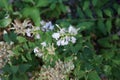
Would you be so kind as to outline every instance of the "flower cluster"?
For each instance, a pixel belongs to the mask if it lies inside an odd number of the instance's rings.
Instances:
[[[42,27],[42,31],[47,31],[55,29],[54,28],[54,26],[51,21],[47,22],[46,22],[42,20],[40,23]]]
[[[33,37],[34,35],[36,39],[40,39],[40,35],[38,31],[42,30],[40,31],[47,31],[55,29],[54,28],[54,26],[51,21],[47,22],[43,21],[42,19],[41,23],[40,21],[41,27],[40,26],[38,27],[33,26],[32,22],[31,21],[27,19],[22,22],[21,21],[16,19],[16,21],[15,19],[13,24],[12,22],[13,26],[11,29],[15,30],[15,33],[25,35],[28,37]]]
[[[40,59],[43,55],[43,52],[42,51],[39,47],[35,47],[34,50],[35,56],[39,57]]]
[[[11,48],[13,44],[14,43],[9,44],[5,42],[1,41],[0,44],[0,68],[1,68],[5,65],[8,60],[9,60],[10,56],[12,56],[13,52],[12,53]]]
[[[12,22],[13,26],[14,27],[10,28],[15,30],[15,33],[25,35],[25,34],[29,37],[33,36],[32,35],[32,32],[33,26],[31,22],[29,21],[31,20],[24,20],[23,23],[19,20],[16,19],[16,21],[15,19],[13,24]]]
[[[53,42],[52,44],[48,43],[48,45],[46,42],[42,42],[41,45],[42,45],[42,49],[38,48],[40,47],[35,47],[33,51],[37,57],[41,58],[42,56],[46,56],[42,54],[44,53],[42,52],[47,52],[48,54],[53,55],[55,54],[55,48]]]
[[[34,80],[40,80],[38,79],[47,80],[64,80],[68,77],[67,74],[68,74],[74,69],[74,65],[72,60],[71,60],[67,62],[63,62],[59,60],[58,60],[53,68],[49,66],[49,67],[44,66],[41,68],[41,72],[39,73],[39,77],[36,79]]]
[[[77,35],[79,29],[77,29],[70,25],[68,29],[62,28],[63,29],[59,28],[61,29],[57,32],[52,34],[52,37],[57,40],[57,45],[60,46],[68,45],[69,42],[76,43],[76,38],[73,36]]]

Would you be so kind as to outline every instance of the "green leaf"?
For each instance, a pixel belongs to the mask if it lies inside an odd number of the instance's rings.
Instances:
[[[36,3],[37,7],[44,7],[48,6],[49,2],[49,0],[38,0],[37,5]]]
[[[8,34],[6,33],[2,35],[4,36],[3,37],[4,41],[9,42],[11,42],[11,40]]]
[[[120,39],[118,35],[116,34],[115,34],[111,36],[111,39],[114,40],[119,40]]]
[[[53,10],[55,9],[56,5],[57,4],[53,3],[50,5],[50,9]]]
[[[77,7],[77,13],[79,14],[80,18],[84,18],[85,17],[80,7]]]
[[[61,3],[59,9],[61,9],[61,11],[65,13],[67,9],[66,10],[66,6]]]
[[[25,2],[29,2],[34,4],[34,1],[32,0],[22,0]]]
[[[18,36],[17,39],[19,42],[20,43],[26,42],[27,41],[26,38],[22,37],[23,36]]]
[[[111,31],[112,25],[112,20],[107,20],[106,23],[107,31],[110,35]]]
[[[2,69],[3,71],[9,73],[10,74],[11,73],[10,66],[9,65],[5,65]]]
[[[20,64],[19,68],[19,72],[23,72],[23,73],[27,71],[31,66],[32,65],[26,64]]]
[[[92,0],[93,5],[96,6],[98,1],[99,0]]]
[[[91,80],[101,80],[96,71],[93,71],[88,74],[88,79]]]
[[[112,16],[112,12],[108,9],[104,10],[104,12],[107,16],[111,17]]]
[[[27,62],[27,59],[22,55],[21,57],[24,62]]]
[[[116,64],[116,65],[120,65],[120,59],[113,59],[112,62]]]
[[[76,26],[80,28],[80,31],[91,29],[91,27],[95,24],[92,22],[84,22],[80,23]]]
[[[10,24],[12,20],[9,18],[5,19],[0,20],[0,28],[5,28]]]
[[[102,55],[103,53],[103,58],[105,58],[105,60],[109,60],[113,58],[114,54],[115,55],[113,50],[101,50]],[[109,52],[109,53],[108,54],[108,52]]]
[[[111,73],[111,66],[109,65],[105,65],[104,68],[104,72],[108,75],[112,74]]]
[[[11,31],[9,34],[10,39],[14,42],[17,42],[17,38],[16,40],[17,37],[17,34],[14,33],[14,31]]]
[[[30,53],[28,53],[27,52],[26,57],[28,60],[32,60],[32,57]]]
[[[98,9],[97,11],[96,9],[97,16],[102,18],[103,17],[103,13],[102,10]]]
[[[108,48],[112,47],[112,43],[111,45],[109,41],[111,38],[101,38],[103,39],[99,39],[98,42],[102,47],[108,47]]]
[[[10,68],[12,73],[15,74],[17,73],[19,66],[11,66]]]
[[[2,7],[6,9],[7,10],[9,10],[9,7],[8,0],[0,0],[0,7]]]
[[[118,26],[119,26],[120,22],[120,18],[117,18],[115,21],[115,25]]]
[[[93,18],[92,11],[90,9],[86,9],[85,13],[88,17]]]
[[[102,34],[103,33],[105,36],[107,33],[104,22],[100,20],[99,20],[97,24],[98,26],[98,28]]]
[[[12,76],[12,80],[20,80],[15,74]]]
[[[31,7],[27,7],[23,9],[23,16],[26,17],[30,17],[32,19],[36,26],[40,26],[40,14],[39,9]]]
[[[24,49],[28,50],[29,48],[26,42],[25,44],[24,42],[23,47]]]
[[[85,1],[83,6],[83,10],[85,10],[89,8],[90,1],[89,3],[89,1]]]
[[[119,7],[117,13],[118,11],[118,15],[120,15],[120,9]]]

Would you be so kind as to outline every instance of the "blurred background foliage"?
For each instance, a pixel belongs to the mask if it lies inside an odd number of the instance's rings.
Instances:
[[[40,26],[40,21],[43,20],[47,21],[51,21],[55,24],[59,24],[62,27],[66,27],[71,24],[75,26],[77,27],[75,28],[80,28],[78,39],[79,42],[76,44],[68,46],[64,46],[65,49],[67,49],[65,53],[63,50],[59,48],[58,50],[60,53],[64,53],[65,54],[58,54],[59,57],[64,60],[68,58],[73,55],[77,55],[77,61],[73,62],[75,63],[75,69],[72,74],[76,79],[74,80],[119,80],[120,78],[120,73],[119,75],[120,69],[120,17],[120,0],[0,0],[0,31],[3,32],[3,30],[8,28],[10,23],[15,19],[19,19],[23,20],[26,18],[30,18],[33,22],[35,26]],[[10,73],[9,79],[12,80],[23,80],[23,79],[17,78],[22,76],[25,80],[27,80],[27,76],[26,78],[25,73],[27,71],[34,70],[37,65],[39,64],[37,60],[34,55],[31,55],[29,51],[28,54],[19,54],[22,55],[18,57],[18,60],[12,59],[13,66],[9,67],[11,66],[6,65],[4,69],[6,73]],[[21,43],[25,43],[23,46],[19,45],[14,49],[16,53],[22,49],[27,53],[26,49],[30,48],[32,49],[37,43],[37,41],[33,43],[34,42],[26,42],[26,39],[22,38],[24,37],[18,38],[18,42],[12,37],[10,36],[16,36],[16,34],[12,32],[11,31],[9,35],[3,35],[3,36],[3,40],[7,42],[12,41],[20,44]],[[49,57],[48,59],[48,64],[49,62]],[[1,33],[0,37],[2,37]],[[2,38],[0,38],[1,41],[2,39]],[[29,44],[29,47],[25,47],[28,46]],[[73,53],[75,54],[70,54]]]

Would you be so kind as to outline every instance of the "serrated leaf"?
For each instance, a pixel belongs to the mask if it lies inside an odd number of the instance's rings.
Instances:
[[[32,0],[24,0],[22,1],[27,2],[34,3],[34,1]]]
[[[111,17],[112,16],[112,12],[110,10],[106,9],[105,11],[104,9],[104,12],[107,16]]]
[[[10,68],[12,73],[15,74],[16,74],[19,68],[19,66],[11,66]]]
[[[91,80],[101,80],[96,71],[93,71],[88,74],[88,79]]]
[[[115,23],[116,26],[119,26],[120,22],[120,18],[116,18]]]
[[[96,6],[96,5],[98,1],[99,0],[92,0],[93,5]]]
[[[86,9],[85,13],[88,17],[93,18],[93,15],[91,10],[90,9]]]
[[[24,73],[25,72],[32,66],[28,64],[20,64],[19,69],[19,71]]]
[[[80,23],[76,26],[80,28],[80,31],[87,30],[91,28],[94,24],[93,22],[84,22]]]
[[[107,33],[104,22],[100,20],[99,20],[97,24],[98,26],[98,28],[102,34],[103,33],[105,36]]]
[[[32,60],[32,57],[30,53],[28,53],[27,52],[26,57],[28,60]]]
[[[0,28],[5,28],[10,24],[12,20],[9,18],[5,19],[0,20]]]
[[[84,18],[85,17],[80,7],[77,7],[77,13],[79,14],[80,18]]]
[[[112,62],[116,64],[116,65],[120,65],[120,59],[113,59]]]
[[[85,1],[83,6],[83,10],[85,10],[89,8],[90,1],[89,3],[89,1]]]
[[[3,34],[3,37],[4,41],[9,42],[11,42],[11,39],[10,39],[8,34],[6,33],[7,34]]]
[[[25,8],[24,8],[22,12],[23,12],[23,16],[26,17],[30,17],[32,19],[36,26],[40,26],[40,14],[39,9],[31,7],[27,7]]]
[[[20,43],[26,42],[27,41],[26,38],[22,37],[23,36],[18,36],[17,39],[19,42]]]
[[[114,55],[115,55],[113,50],[101,50],[101,54],[102,53],[104,58],[107,60],[108,60],[112,59]],[[108,52],[109,52],[109,53],[108,54]]]
[[[112,47],[112,43],[111,45],[109,41],[111,38],[101,38],[103,39],[99,39],[98,42],[102,47],[110,47],[108,48]]]
[[[8,0],[0,0],[0,7],[4,7],[7,11],[9,7]]]
[[[118,35],[116,34],[114,35],[112,35],[111,39],[114,40],[119,40],[120,39]]]
[[[25,62],[27,62],[27,59],[23,56],[21,56],[22,60]]]
[[[49,4],[49,0],[38,0],[37,5],[36,3],[37,7],[45,7]]]
[[[16,40],[17,37],[17,33],[16,35],[12,30],[9,34],[10,39],[14,42],[17,42],[17,38]]]
[[[56,5],[55,3],[54,3],[50,5],[50,9],[53,10],[55,9]]]
[[[112,20],[107,20],[106,23],[107,31],[110,35],[111,31],[112,25]]]
[[[103,17],[103,13],[101,9],[100,11],[99,8],[96,12],[98,16],[99,17]]]

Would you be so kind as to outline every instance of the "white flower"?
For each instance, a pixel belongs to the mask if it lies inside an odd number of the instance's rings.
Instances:
[[[44,48],[45,47],[47,46],[46,42],[42,42],[41,44]]]
[[[44,56],[43,55],[43,53],[36,53],[35,56],[40,57]]]
[[[76,38],[75,37],[71,37],[71,42],[74,43],[76,42]]]
[[[29,37],[33,36],[31,34],[31,29],[29,28],[27,29],[25,30],[27,31],[25,31],[28,37]]]
[[[12,41],[11,40],[10,45],[13,45],[15,43]]]
[[[62,40],[61,41],[61,45],[63,46],[68,44],[68,41],[64,39]]]
[[[65,39],[66,41],[70,41],[70,37],[68,36],[66,36]]]
[[[61,44],[61,40],[58,40],[57,43],[58,46],[62,45]]]
[[[40,20],[40,24],[43,25],[46,23],[43,19],[41,22]]]
[[[59,46],[62,45],[60,46],[68,45],[68,41],[64,39],[61,40],[61,39],[57,41],[57,45]]]
[[[60,37],[60,33],[53,33],[52,36],[54,39],[58,40]]]
[[[68,32],[73,35],[76,35],[78,30],[79,29],[77,29],[70,25],[68,29]]]
[[[49,29],[52,30],[54,29],[54,25],[50,25]]]
[[[34,48],[34,53],[38,53],[39,52],[39,48],[37,47]]]
[[[46,23],[45,26],[46,29],[49,28],[50,25],[52,25],[51,21],[50,21]]]
[[[5,30],[4,29],[3,34],[7,34],[7,31]]]
[[[70,25],[68,29],[64,28],[60,28],[59,26],[57,27],[61,30],[57,31],[59,32],[53,33],[52,37],[57,40],[57,45],[60,46],[68,45],[69,43],[70,42],[75,43],[76,42],[76,38],[73,36],[77,35],[79,29],[77,29]]]
[[[63,28],[59,30],[61,31],[59,33],[61,34],[65,34],[66,30],[67,29]]]
[[[54,28],[54,24],[53,26],[51,21],[48,22],[44,23],[43,27],[42,28],[43,31],[53,30]]]
[[[40,39],[40,34],[36,34],[36,39]]]
[[[43,54],[38,47],[35,47],[34,50],[35,56],[40,57],[42,57]]]

